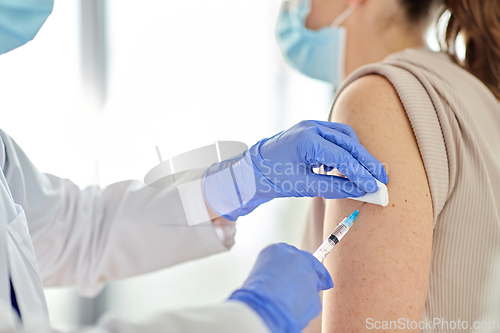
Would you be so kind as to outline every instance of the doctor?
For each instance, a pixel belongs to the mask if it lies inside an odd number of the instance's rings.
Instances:
[[[360,145],[352,129],[344,125],[324,122],[305,121],[271,138],[262,140],[241,155],[210,167],[187,196],[196,211],[188,214],[184,211],[177,185],[194,178],[189,172],[177,177],[173,186],[161,188],[148,187],[138,181],[126,181],[110,185],[104,189],[94,186],[82,190],[70,181],[39,172],[17,144],[4,132],[0,130],[0,332],[51,332],[43,290],[44,286],[75,285],[82,295],[91,296],[97,294],[105,282],[171,266],[181,262],[228,250],[233,243],[234,221],[270,199],[282,197],[321,196],[327,198],[357,197],[376,190],[375,179],[387,184],[388,179],[381,164]],[[123,318],[105,317],[98,326],[80,331],[89,333],[174,332],[300,332],[320,311],[319,291],[333,287],[331,277],[322,264],[309,254],[286,244],[269,246],[260,254],[250,276],[241,289],[234,292],[227,302],[206,308],[160,313],[146,322],[132,323]],[[33,38],[52,11],[53,0],[0,0],[0,54],[20,46]],[[348,179],[312,173],[311,167],[338,168]],[[188,227],[189,214],[207,221]],[[237,201],[229,194],[231,186],[237,188]],[[283,172],[286,165],[293,166],[293,172]],[[224,171],[233,170],[229,178]],[[289,188],[286,183],[298,185]]]

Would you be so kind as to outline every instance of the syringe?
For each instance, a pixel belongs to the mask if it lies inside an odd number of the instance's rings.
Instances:
[[[350,228],[352,226],[353,222],[359,213],[359,209],[354,212],[348,217],[344,218],[340,224],[336,227],[330,235],[319,247],[314,253],[313,256],[317,258],[321,263],[331,251],[338,242],[343,238]]]

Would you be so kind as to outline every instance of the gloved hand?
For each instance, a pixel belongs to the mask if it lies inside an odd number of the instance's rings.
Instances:
[[[347,125],[329,122],[315,121],[303,121],[293,127],[270,138],[262,140],[237,157],[212,165],[204,175],[204,192],[206,201],[216,213],[233,222],[240,216],[248,214],[261,204],[274,198],[289,197],[323,197],[327,199],[338,199],[352,197],[359,197],[367,193],[376,192],[378,188],[375,178],[385,184],[389,181],[381,163],[372,156],[360,143],[352,128]],[[328,171],[335,168],[348,178],[313,173],[312,168],[322,166]]]
[[[292,246],[283,243],[270,246],[263,250],[259,256],[253,270],[241,289],[236,291],[230,296],[229,300],[237,300],[245,303],[258,313],[273,333],[289,333],[300,332],[308,325],[309,321],[318,316],[321,310],[320,291],[329,289],[334,286],[330,274],[322,264],[308,252],[301,251]]]

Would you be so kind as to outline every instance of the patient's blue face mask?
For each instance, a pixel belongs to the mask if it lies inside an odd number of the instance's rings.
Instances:
[[[26,43],[34,38],[52,11],[54,0],[0,0],[0,54],[6,53]]]
[[[283,2],[277,26],[277,41],[283,55],[290,65],[307,76],[331,83],[336,89],[344,78],[344,70],[346,46],[346,28],[339,25],[356,9],[357,5],[352,5],[340,15],[335,20],[330,27],[326,27],[318,30],[310,30],[305,27],[305,21],[311,10],[311,0],[286,0]]]

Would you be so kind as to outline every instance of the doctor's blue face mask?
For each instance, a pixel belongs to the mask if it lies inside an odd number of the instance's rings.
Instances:
[[[0,0],[0,54],[8,52],[28,42],[33,39],[51,13],[53,8],[54,0]]]
[[[344,70],[346,46],[346,28],[339,25],[356,9],[357,5],[352,5],[335,19],[331,26],[322,28],[318,30],[310,30],[305,27],[305,22],[311,10],[311,0],[285,0],[282,4],[276,32],[278,44],[283,55],[289,64],[302,73],[310,77],[331,83],[336,89],[344,78]]]

